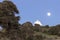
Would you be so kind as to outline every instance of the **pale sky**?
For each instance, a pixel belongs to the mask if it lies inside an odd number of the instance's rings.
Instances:
[[[40,22],[44,25],[55,25],[60,24],[60,0],[12,0],[16,5],[20,12],[19,16],[21,17],[20,21],[18,22],[23,23],[25,23],[23,22],[29,21],[33,23],[36,21],[34,20],[38,20],[36,19],[40,20]],[[52,14],[48,14],[51,16],[47,16],[48,11],[49,12]]]

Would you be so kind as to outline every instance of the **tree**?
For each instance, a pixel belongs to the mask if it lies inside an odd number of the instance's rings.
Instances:
[[[1,25],[5,24],[7,28],[8,25],[8,27],[11,26],[9,27],[16,25],[14,26],[18,25],[19,16],[17,16],[16,18],[15,13],[19,13],[19,12],[16,6],[13,2],[9,1],[2,1],[4,2],[0,2],[0,24],[3,24]]]
[[[39,24],[35,24],[34,27],[34,31],[38,31],[39,32],[41,30],[41,26]]]
[[[6,31],[4,34],[6,35],[4,36],[10,38],[10,40],[17,40],[17,37],[19,38],[19,35],[18,35],[20,31],[19,28],[19,23],[18,22],[20,17],[19,16],[15,16],[15,12],[17,15],[19,12],[16,6],[12,1],[5,0],[1,2],[0,3],[0,26],[1,24],[3,28],[7,30]],[[18,39],[19,40],[21,39]]]

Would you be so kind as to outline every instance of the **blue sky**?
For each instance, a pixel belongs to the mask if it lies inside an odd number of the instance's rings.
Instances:
[[[60,0],[17,0],[19,1],[15,0],[12,0],[16,5],[18,9],[20,12],[19,16],[21,17],[20,21],[18,22],[23,23],[29,21],[33,23],[35,23],[33,22],[37,20],[37,19],[41,21],[43,25],[51,25],[49,26],[60,24]],[[47,16],[48,11],[49,12],[51,13],[51,16]]]

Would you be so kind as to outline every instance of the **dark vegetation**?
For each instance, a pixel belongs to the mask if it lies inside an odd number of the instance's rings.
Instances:
[[[53,26],[49,27],[48,25],[44,26],[39,26],[41,25],[36,24],[33,26],[31,22],[27,22],[22,24],[19,24],[18,22],[20,18],[21,17],[17,16],[14,15],[19,13],[19,12],[16,6],[13,2],[9,1],[2,1],[4,2],[0,2],[0,26],[4,27],[3,28],[1,32],[0,30],[0,40],[44,40],[48,38],[44,36],[39,33],[42,33],[50,35],[56,35],[60,36],[60,25]],[[40,34],[37,34],[38,33]]]

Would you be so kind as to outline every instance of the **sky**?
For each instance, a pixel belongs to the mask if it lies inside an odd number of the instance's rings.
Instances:
[[[17,0],[19,1],[15,0],[10,0],[13,1],[15,3],[20,13],[21,14],[18,14],[21,18],[19,22],[20,24],[21,22],[21,24],[26,22],[29,21],[32,23],[33,23],[37,20],[41,20],[39,21],[44,25],[48,25],[52,26],[55,25],[60,24],[60,0]],[[50,16],[48,16],[48,13],[50,13]],[[16,13],[16,15],[17,15],[17,14]]]

